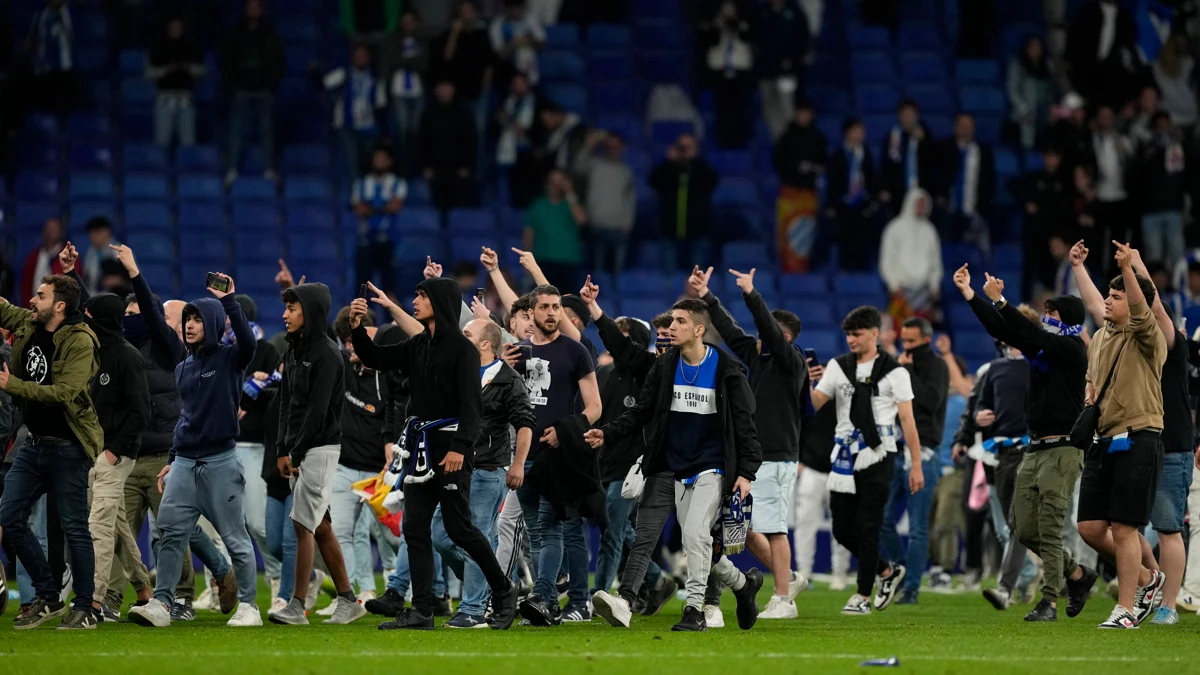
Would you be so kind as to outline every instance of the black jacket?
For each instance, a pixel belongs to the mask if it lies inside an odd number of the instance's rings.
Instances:
[[[772,156],[772,162],[782,184],[799,189],[815,189],[816,180],[819,174],[817,169],[825,167],[827,160],[827,140],[822,132],[814,126],[802,127],[792,121],[776,143]]]
[[[717,399],[725,450],[724,490],[731,490],[738,476],[753,481],[762,462],[762,453],[754,421],[755,401],[743,368],[733,357],[718,348]],[[647,429],[647,453],[643,463],[644,476],[668,471],[664,447],[666,425],[660,423],[651,428],[647,426],[656,418],[664,421],[669,414],[674,393],[674,379],[680,357],[679,348],[672,348],[655,361],[638,402],[613,422],[603,427],[606,442],[615,443]]]
[[[284,367],[280,389],[280,419],[279,440],[276,452],[278,456],[290,455],[295,466],[299,466],[308,450],[317,447],[339,444],[341,439],[340,421],[344,392],[343,358],[338,347],[327,335],[328,315],[332,299],[329,290],[324,284],[308,283],[292,287],[304,312],[304,326],[299,332],[287,334],[289,346],[284,355]]]
[[[436,333],[431,333],[429,328],[394,345],[384,346],[375,344],[361,325],[351,333],[355,352],[366,366],[385,372],[396,370],[407,376],[412,395],[409,414],[427,422],[447,418],[459,418],[458,427],[447,451],[460,453],[470,461],[482,424],[482,409],[478,350],[460,332],[459,319],[462,300],[457,281],[444,278],[423,280],[417,287],[426,293],[431,302]]]
[[[227,35],[221,57],[222,84],[231,91],[275,91],[284,75],[285,61],[283,46],[269,19],[262,17],[254,24],[245,17],[232,27]]]
[[[714,327],[729,348],[749,369],[749,383],[755,398],[755,419],[763,461],[794,462],[799,459],[804,392],[808,389],[807,365],[800,348],[789,342],[760,294],[756,290],[743,298],[753,317],[762,345],[761,354],[758,340],[744,331],[710,291],[704,298]]]
[[[482,384],[483,430],[476,444],[474,468],[491,470],[509,466],[513,458],[513,447],[510,435],[510,427],[515,431],[525,428],[532,430],[536,424],[535,416],[524,381],[516,371],[502,361],[497,361],[493,367],[497,367],[496,372]]]
[[[905,173],[908,149],[913,140],[911,135],[902,131],[899,135],[899,142],[893,148],[893,129],[882,140],[880,189],[889,191],[894,205],[898,208],[902,205],[909,190],[905,180]],[[937,144],[927,126],[920,122],[924,137],[919,142],[917,148],[917,185],[931,193],[937,193],[938,175],[938,156]]]
[[[596,323],[602,343],[613,358],[613,363],[597,369],[597,379],[602,405],[602,413],[596,425],[601,427],[619,418],[622,413],[636,403],[641,393],[645,378],[657,357],[646,349],[651,337],[648,331],[635,321],[630,327],[630,336],[624,335],[614,321],[605,314]],[[645,452],[644,434],[635,434],[619,442],[606,442],[601,448],[600,462],[601,480],[605,483],[616,480],[623,480],[629,469]]]
[[[1175,141],[1157,137],[1141,147],[1136,158],[1137,162],[1133,165],[1132,178],[1142,199],[1142,205],[1144,213],[1156,213],[1183,210],[1188,175],[1184,169],[1185,163],[1183,146]],[[1177,153],[1178,156],[1173,158],[1178,164],[1177,170],[1167,171],[1167,153]]]
[[[240,429],[239,442],[264,444],[265,417],[267,416],[267,399],[260,394],[258,398],[253,398],[243,392],[239,408],[247,413],[240,419]],[[280,354],[273,344],[265,339],[258,339],[255,354],[246,370],[247,378],[252,377],[255,372],[273,373],[281,362]],[[256,322],[258,318],[257,306],[250,296],[238,293],[235,297],[242,307],[249,321]]]
[[[996,180],[994,154],[991,148],[985,144],[976,141],[979,149],[979,166],[975,205],[976,213],[986,213],[994,201]],[[952,138],[942,143],[940,167],[941,175],[934,192],[949,201],[952,197],[955,182],[964,160],[956,141]]]
[[[119,456],[132,459],[136,458],[141,446],[141,435],[150,419],[150,397],[142,355],[123,337],[122,328],[125,304],[118,295],[103,293],[91,297],[86,306],[88,324],[96,334],[100,345],[100,367],[91,384],[91,395],[104,435],[104,448]]]
[[[689,240],[708,237],[711,227],[710,216],[712,198],[720,179],[716,171],[703,159],[697,158],[687,162],[664,161],[655,168],[649,178],[649,183],[658,195],[660,220],[660,233],[669,240]],[[686,183],[686,210],[682,225],[678,222],[680,196]]]
[[[343,351],[344,367],[344,400],[340,415],[341,443],[340,464],[349,468],[362,471],[378,471],[385,465],[384,445],[397,439],[389,437],[384,433],[386,413],[388,402],[387,375],[352,362],[348,354]]]
[[[805,69],[804,60],[807,55],[811,38],[811,31],[805,14],[796,3],[786,4],[778,11],[765,2],[753,26],[753,33],[755,49],[754,60],[757,73],[762,78],[775,78],[790,74],[803,75]]]
[[[407,378],[397,372],[393,371],[384,373],[386,380],[386,394],[387,404],[385,409],[383,433],[390,444],[396,442],[403,431],[403,427],[407,414],[409,396]],[[374,339],[375,344],[383,346],[397,344],[405,339],[404,333],[395,323],[385,325],[379,328]]]
[[[1044,363],[1045,367],[1031,367],[1028,402],[1028,433],[1032,439],[1068,435],[1083,406],[1086,373],[1088,364],[1087,349],[1080,337],[1057,335],[1042,330],[1027,319],[1009,303],[997,312],[990,303],[977,294],[970,302],[970,306],[991,336],[1021,351],[1027,359]],[[1083,323],[1084,311],[1081,301],[1072,295],[1053,299],[1061,313],[1070,313],[1079,323]]]
[[[925,446],[936,449],[941,442],[944,433],[949,381],[949,369],[944,360],[935,354],[929,345],[923,345],[911,350],[912,363],[905,365],[909,373],[914,396],[913,405],[914,418],[919,437]]]
[[[432,169],[437,177],[447,178],[455,176],[457,171],[464,168],[473,173],[476,158],[477,138],[476,125],[471,113],[462,102],[455,101],[445,105],[436,102],[426,107],[421,118],[421,159],[424,167]]]
[[[1028,360],[1021,358],[1017,359],[1002,357],[991,362],[987,371],[981,379],[979,390],[973,406],[975,412],[982,410],[992,410],[995,414],[995,421],[989,426],[980,428],[985,439],[1001,437],[1016,438],[1024,435],[1028,427],[1029,376],[1030,370]]]
[[[555,422],[553,426],[560,440],[560,445],[552,452],[542,452],[534,462],[528,477],[535,490],[553,505],[557,520],[565,520],[581,516],[591,519],[603,528],[607,526],[607,512],[604,493],[599,476],[598,453],[584,441],[584,435],[591,427],[586,416],[582,414],[577,414]]]
[[[826,204],[831,207],[840,206],[848,192],[850,163],[844,144],[838,144],[831,152],[827,166],[827,177]],[[879,190],[879,180],[871,153],[864,145],[861,171],[868,198],[861,203],[860,208],[868,205],[876,196]]]

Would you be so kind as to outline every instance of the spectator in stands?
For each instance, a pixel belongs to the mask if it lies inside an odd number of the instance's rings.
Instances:
[[[509,94],[496,113],[499,134],[496,153],[496,162],[500,169],[510,173],[509,179],[510,201],[516,208],[525,208],[532,201],[538,189],[536,181],[532,181],[516,169],[519,162],[532,163],[531,135],[537,116],[538,101],[528,77],[520,72],[512,76]]]
[[[1107,105],[1099,105],[1092,122],[1092,140],[1095,165],[1096,224],[1093,230],[1093,237],[1084,236],[1087,247],[1095,251],[1108,251],[1109,243],[1114,239],[1123,242],[1129,242],[1133,224],[1128,220],[1133,217],[1126,189],[1127,162],[1135,155],[1129,142],[1115,127],[1114,108]],[[1098,257],[1111,268],[1115,268],[1111,255],[1104,254]]]
[[[1154,79],[1161,94],[1162,106],[1169,114],[1172,121],[1186,131],[1190,131],[1198,119],[1197,98],[1194,76],[1194,61],[1189,52],[1188,37],[1183,33],[1175,33],[1167,40],[1152,66]]]
[[[65,244],[65,231],[62,221],[57,218],[49,218],[43,228],[41,244],[27,255],[22,271],[19,299],[13,304],[23,304],[32,298],[40,280],[51,274],[62,274],[62,267],[57,256]]]
[[[624,158],[626,145],[623,138],[615,133],[597,129],[589,133],[573,167],[576,173],[583,178],[586,211],[589,229],[593,269],[612,272],[614,278],[624,269],[630,234],[635,222],[637,202],[634,174]],[[595,152],[602,147],[602,153]]]
[[[29,53],[33,74],[33,93],[36,104],[40,107],[64,115],[78,104],[80,92],[80,83],[75,67],[75,38],[74,25],[66,0],[48,0],[45,7],[34,14],[29,33],[26,39],[25,48]]]
[[[741,17],[735,0],[724,0],[715,18],[702,33],[707,49],[707,65],[716,98],[715,140],[720,148],[743,149],[752,137],[754,127],[750,115],[753,86],[752,69],[754,65],[754,58],[749,42],[751,34],[749,23]]]
[[[443,80],[434,88],[435,103],[424,110],[420,130],[421,149],[420,153],[424,168],[423,174],[431,190],[435,206],[443,210],[471,206],[476,202],[474,177],[476,162],[477,129],[467,105],[456,100],[456,86],[449,80]]]
[[[352,49],[351,68],[341,67],[335,68],[322,76],[314,68],[313,76],[319,79],[323,89],[332,95],[332,127],[338,132],[348,164],[349,176],[357,180],[367,169],[365,163],[372,153],[381,133],[384,113],[387,105],[386,86],[380,82],[372,66],[370,49],[365,45],[357,45]]]
[[[803,91],[804,61],[809,51],[810,33],[807,18],[794,0],[770,0],[762,6],[754,28],[754,61],[760,81],[759,86],[764,116],[773,139],[777,139],[785,132],[793,116],[795,96]]]
[[[378,271],[380,281],[379,288],[389,293],[395,292],[392,261],[394,252],[394,244],[389,233],[393,218],[401,209],[407,196],[407,185],[405,180],[392,172],[392,157],[386,148],[376,148],[373,154],[370,173],[355,181],[351,194],[351,205],[359,219],[358,230],[358,247],[355,264],[357,284],[374,280],[374,275]]]
[[[185,37],[183,20],[173,17],[167,24],[166,36],[149,52],[146,68],[146,79],[156,82],[157,92],[155,104],[155,142],[162,147],[169,147],[176,135],[180,146],[194,145],[196,136],[196,112],[193,100],[193,94],[197,79],[203,76],[205,70],[203,54],[191,39]]]
[[[419,21],[416,13],[410,9],[405,11],[401,18],[400,54],[396,69],[392,76],[390,93],[396,122],[395,132],[400,175],[409,176],[418,165],[417,151],[419,144],[418,137],[426,93],[424,85],[429,63],[429,54],[426,43],[419,36]]]
[[[112,224],[106,216],[95,216],[86,223],[86,230],[90,245],[83,257],[83,282],[90,294],[97,292],[100,287],[103,260],[116,260],[116,253],[112,246],[120,245],[112,239]]]
[[[485,25],[479,16],[475,0],[462,0],[457,7],[455,18],[448,31],[437,41],[432,51],[435,61],[437,77],[449,79],[455,86],[458,100],[473,111],[478,142],[479,158],[475,166],[483,166],[483,142],[487,129],[488,99],[493,80],[495,57]]]
[[[831,154],[828,165],[828,179],[826,192],[827,216],[834,220],[839,244],[839,266],[844,271],[867,271],[878,246],[878,230],[871,217],[874,211],[873,196],[878,188],[877,176],[871,154],[865,147],[865,128],[860,120],[851,117],[844,122],[842,143]]]
[[[1158,111],[1152,119],[1153,137],[1139,149],[1134,173],[1141,185],[1141,230],[1144,243],[1145,259],[1148,264],[1161,263],[1172,268],[1184,258],[1185,250],[1183,217],[1184,199],[1186,190],[1185,153],[1179,129],[1173,124],[1171,115],[1165,111]]]
[[[551,170],[556,168],[568,173],[572,171],[579,153],[587,138],[588,129],[577,114],[567,111],[551,100],[539,109],[531,138],[539,182]]]
[[[1075,167],[1072,175],[1074,190],[1073,210],[1074,224],[1078,226],[1080,235],[1085,242],[1091,241],[1099,244],[1103,243],[1103,232],[1097,232],[1098,214],[1098,206],[1094,176],[1094,171],[1091,166],[1081,165]],[[1102,264],[1098,264],[1092,273],[1103,272]]]
[[[935,316],[944,271],[941,255],[940,237],[929,219],[932,204],[928,194],[919,187],[908,191],[899,215],[888,223],[883,231],[880,249],[880,273],[891,295],[891,313],[900,323],[916,315],[927,319]]]
[[[378,57],[380,63],[379,73],[380,77],[387,77],[394,62],[395,47],[399,46],[394,37],[401,20],[401,0],[339,0],[339,17],[341,29],[349,36],[355,45],[367,45]]]
[[[783,186],[799,190],[815,190],[817,177],[825,173],[825,167],[827,159],[827,138],[814,124],[815,112],[811,103],[802,100],[797,106],[792,120],[783,134],[776,143],[772,155],[773,165]]]
[[[226,160],[226,185],[236,180],[246,128],[253,123],[259,128],[267,165],[265,177],[275,180],[274,133],[273,106],[276,92],[283,75],[285,62],[282,45],[270,20],[265,16],[262,0],[246,0],[245,16],[226,34],[221,63],[223,85],[231,92],[231,110],[229,126],[229,145]]]
[[[1072,238],[1076,227],[1073,222],[1073,205],[1074,193],[1072,179],[1063,166],[1061,152],[1051,146],[1043,155],[1043,168],[1024,177],[1018,191],[1024,204],[1025,220],[1023,231],[1023,249],[1028,254],[1024,256],[1023,277],[1023,289],[1051,288],[1055,282],[1055,265],[1049,256],[1049,238],[1059,234],[1064,240]]]
[[[1154,133],[1151,123],[1151,119],[1160,109],[1160,98],[1158,88],[1152,84],[1146,84],[1142,89],[1138,97],[1136,107],[1132,118],[1125,129],[1125,133],[1129,138],[1137,147],[1153,139]]]
[[[1138,29],[1132,13],[1115,0],[1090,0],[1078,10],[1068,32],[1064,56],[1068,69],[1067,73],[1072,87],[1091,103],[1107,103],[1119,108],[1136,94],[1137,70],[1142,63],[1137,44]]]
[[[949,231],[955,240],[977,228],[979,219],[986,220],[993,200],[996,180],[994,156],[991,148],[975,140],[975,119],[968,113],[961,113],[956,117],[953,137],[946,142],[942,152],[943,181],[941,201],[950,214]]]
[[[659,206],[661,245],[664,272],[670,273],[708,263],[712,199],[721,178],[709,163],[698,155],[698,142],[694,135],[685,133],[666,151],[666,159],[655,168],[649,178],[650,186],[657,192]]]
[[[1039,146],[1049,125],[1050,107],[1055,101],[1055,82],[1043,40],[1038,36],[1032,36],[1027,39],[1018,55],[1009,63],[1007,77],[1007,88],[1012,120],[1020,129],[1020,146],[1028,151]]]
[[[1056,114],[1057,120],[1051,127],[1047,135],[1048,145],[1058,148],[1062,154],[1064,168],[1069,173],[1073,173],[1076,166],[1091,164],[1093,162],[1091,132],[1087,125],[1087,115],[1082,97],[1073,91],[1064,96]]]
[[[558,23],[564,2],[570,0],[528,0],[528,14],[542,26],[549,26]]]
[[[1052,284],[1045,288],[1052,298],[1067,295],[1079,296],[1078,284],[1073,273],[1070,257],[1071,245],[1064,239],[1062,234],[1057,234],[1050,237],[1047,248],[1054,268]]]
[[[539,77],[537,52],[543,47],[546,39],[541,25],[530,15],[525,0],[504,0],[504,11],[492,21],[489,31],[492,50],[497,54],[506,74],[521,73],[526,75],[532,84],[537,84]]]
[[[565,287],[570,288],[581,285],[580,270],[582,255],[580,229],[588,223],[587,216],[565,172],[557,169],[551,171],[546,180],[545,194],[534,202],[526,212],[522,247],[533,254],[547,279],[554,279]]]
[[[881,202],[889,204],[894,200],[900,200],[913,189],[918,187],[933,191],[937,162],[937,154],[935,141],[928,128],[920,118],[920,113],[917,103],[909,98],[899,104],[897,111],[897,123],[884,140],[881,171],[881,187],[878,197]]]

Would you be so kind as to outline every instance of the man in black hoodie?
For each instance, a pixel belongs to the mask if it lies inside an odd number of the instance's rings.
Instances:
[[[815,125],[815,113],[812,103],[802,101],[796,108],[793,120],[776,143],[772,155],[772,162],[782,186],[796,190],[815,190],[816,179],[823,174],[827,160],[827,138]]]
[[[142,356],[123,336],[122,328],[125,303],[118,295],[103,293],[92,297],[85,306],[87,321],[100,342],[100,367],[91,384],[91,397],[104,434],[104,448],[90,473],[91,500],[88,526],[92,535],[95,561],[93,607],[99,615],[106,596],[115,547],[118,536],[130,555],[139,555],[136,539],[127,521],[125,511],[124,485],[132,471],[141,445],[141,433],[146,428],[150,413],[149,391]]]
[[[236,179],[246,127],[253,124],[259,127],[267,166],[274,167],[273,112],[275,93],[284,74],[285,57],[283,47],[270,20],[266,17],[262,0],[247,0],[244,16],[229,30],[221,56],[222,83],[229,89],[232,96],[226,164],[226,184]],[[267,168],[267,177],[274,177],[273,168]]]
[[[270,622],[288,625],[308,625],[305,605],[315,551],[319,549],[332,577],[337,593],[335,614],[324,623],[349,624],[366,614],[352,592],[341,548],[333,530],[330,509],[334,479],[338,464],[341,437],[340,420],[345,386],[343,356],[327,332],[331,295],[325,284],[306,283],[284,290],[281,295],[286,308],[283,315],[289,346],[284,355],[284,367],[280,390],[280,424],[277,451],[280,473],[292,477],[293,503],[292,518],[297,538],[295,586],[292,598],[284,609],[269,614]]]
[[[433,627],[433,556],[431,526],[435,509],[441,505],[445,527],[452,540],[478,564],[491,587],[493,602],[492,630],[507,630],[514,621],[518,588],[499,565],[489,542],[471,522],[469,497],[474,448],[480,433],[482,413],[478,352],[457,327],[462,300],[457,282],[450,279],[433,278],[419,283],[413,303],[413,317],[424,324],[426,330],[395,345],[375,345],[361,323],[368,310],[366,299],[356,299],[351,306],[350,322],[354,349],[365,366],[382,371],[398,370],[407,375],[414,395],[411,401],[411,415],[403,436],[405,517],[402,525],[409,549],[414,594],[413,607],[404,610],[394,621],[381,624],[380,629],[429,629]],[[376,299],[379,304],[392,304],[385,299]]]

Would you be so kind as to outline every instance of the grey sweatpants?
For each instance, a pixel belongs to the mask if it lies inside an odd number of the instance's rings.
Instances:
[[[734,566],[727,556],[722,555],[716,563],[712,562],[713,543],[712,530],[717,521],[723,497],[723,476],[711,473],[702,475],[689,486],[677,481],[674,485],[677,515],[681,524],[683,546],[688,562],[688,574],[686,582],[687,606],[702,611],[710,572],[720,582],[736,590],[741,588],[745,582],[744,574]]]

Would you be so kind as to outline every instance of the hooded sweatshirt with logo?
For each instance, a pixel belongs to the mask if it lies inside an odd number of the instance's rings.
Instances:
[[[287,334],[288,347],[283,358],[284,367],[280,389],[280,418],[279,441],[276,451],[278,456],[290,455],[294,466],[300,466],[308,449],[339,444],[341,440],[340,420],[344,395],[344,364],[340,349],[328,335],[328,316],[331,304],[329,287],[319,283],[307,283],[290,288],[295,295],[304,313],[304,324],[301,330]]]
[[[112,293],[102,293],[91,297],[87,303],[88,324],[97,336],[100,346],[100,367],[91,384],[91,395],[104,435],[104,448],[119,456],[136,459],[141,446],[141,435],[150,419],[150,397],[142,355],[123,337],[124,300]]]
[[[246,368],[253,359],[256,349],[256,342],[248,320],[233,295],[229,294],[219,299],[212,297],[197,299],[184,307],[183,316],[185,324],[192,315],[200,315],[205,334],[200,345],[188,345],[189,355],[175,368],[176,381],[182,402],[182,409],[174,434],[171,460],[177,455],[197,459],[227,451],[233,448],[239,434],[238,409]],[[221,343],[227,316],[233,330],[236,344],[226,345]]]
[[[422,281],[418,286],[430,299],[436,328],[434,334],[428,329],[395,345],[376,345],[362,325],[352,331],[352,340],[355,351],[365,366],[384,372],[398,370],[407,375],[412,395],[408,413],[426,422],[450,418],[458,418],[458,429],[454,432],[447,451],[462,454],[469,463],[482,426],[482,408],[478,351],[459,329],[459,312],[462,301],[458,284],[453,279],[435,278]]]
[[[280,353],[272,343],[262,337],[262,330],[257,326],[258,314],[257,305],[249,295],[239,293],[234,296],[245,313],[255,334],[257,344],[255,356],[246,370],[248,380],[256,372],[264,372],[269,374],[277,368],[281,361]],[[257,399],[243,392],[239,408],[247,413],[240,420],[240,434],[237,442],[247,443],[265,444],[265,428],[264,419],[267,414],[268,399],[260,395]]]

